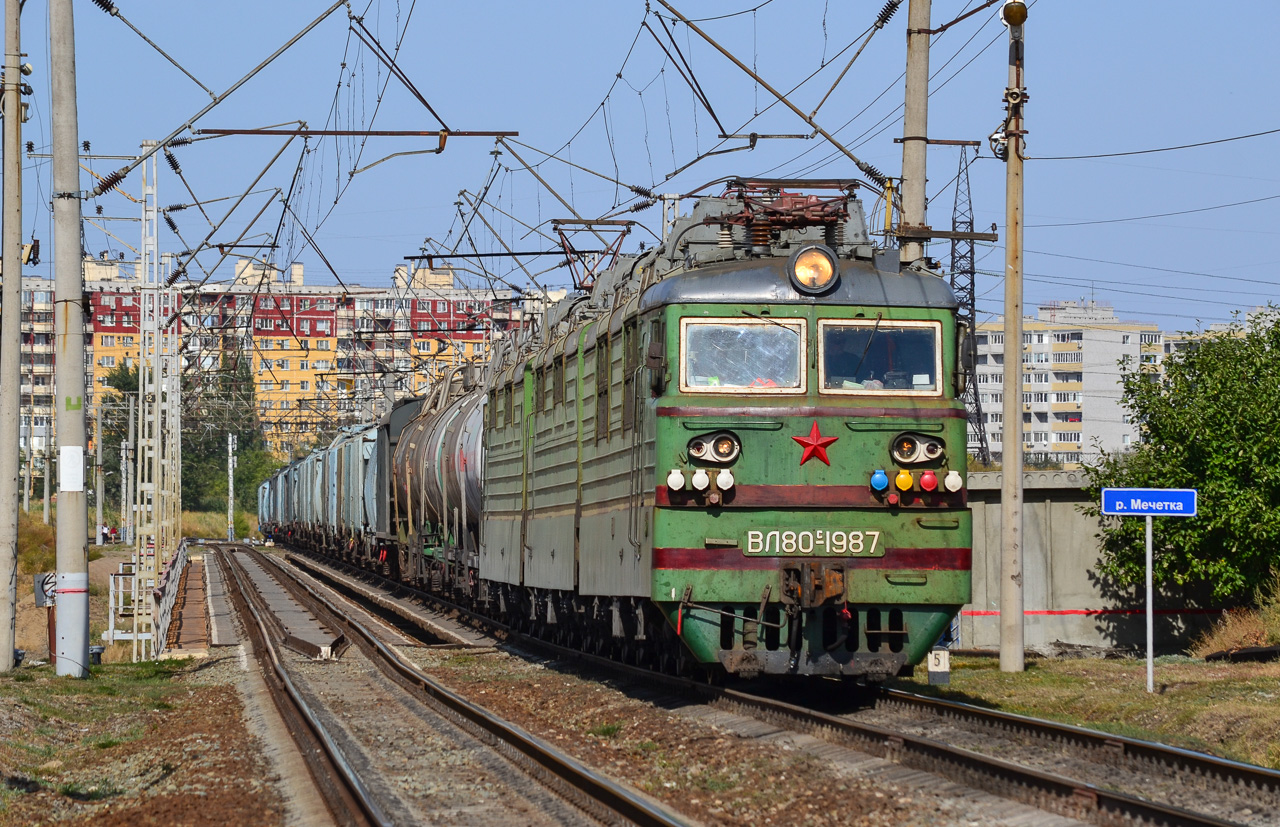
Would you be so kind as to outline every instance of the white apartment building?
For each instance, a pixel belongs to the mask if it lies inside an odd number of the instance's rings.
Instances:
[[[1019,410],[1026,463],[1056,463],[1073,470],[1102,450],[1121,450],[1138,439],[1138,431],[1121,405],[1120,362],[1147,366],[1157,371],[1163,354],[1163,335],[1155,324],[1120,320],[1112,307],[1091,301],[1061,301],[1040,305],[1036,317],[1025,317],[1020,368],[1023,375],[1023,390]],[[1003,418],[1004,349],[1003,318],[977,326],[977,394],[993,460],[1000,458],[1006,430]],[[977,434],[970,431],[969,451],[977,449]]]

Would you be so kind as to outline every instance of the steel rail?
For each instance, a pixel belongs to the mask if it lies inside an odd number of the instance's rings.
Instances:
[[[955,782],[1062,815],[1102,825],[1142,823],[1172,827],[1230,827],[1234,822],[1108,790],[1095,785],[1025,767],[931,739],[910,735],[733,689],[719,687],[626,664],[534,638],[458,604],[343,562],[344,568],[381,581],[393,589],[465,616],[473,623],[481,622],[506,634],[510,642],[627,675],[651,684],[656,682],[676,691],[693,693],[715,703],[786,728],[803,731],[827,741],[845,744],[861,751],[913,768],[940,774]],[[1190,751],[1133,740],[1134,745],[1148,743],[1152,750],[1168,750],[1158,760],[1169,761],[1178,755],[1196,755]],[[1218,769],[1217,777],[1235,762],[1206,755]],[[974,716],[985,711],[972,707]],[[1118,742],[1131,740],[1104,736]]]
[[[926,696],[895,689],[882,689],[882,695],[890,705],[900,705],[928,711],[940,717],[962,718],[995,728],[1018,731],[1044,738],[1073,743],[1105,755],[1136,760],[1202,776],[1209,776],[1280,795],[1280,771],[1191,750],[1003,711],[986,709],[962,702]]]
[[[334,817],[345,825],[391,827],[393,822],[385,815],[326,729],[288,676],[264,618],[269,613],[256,589],[248,581],[242,566],[231,551],[224,547],[222,557],[233,577],[235,588],[228,591],[243,613],[247,612],[254,624],[245,623],[245,628],[254,636],[255,651],[265,651],[272,663],[269,671],[260,663],[273,699],[300,751],[322,796]]]
[[[422,693],[449,713],[451,718],[464,722],[484,734],[483,740],[508,747],[526,762],[588,798],[588,811],[600,807],[630,823],[644,827],[673,827],[689,823],[674,812],[595,772],[560,750],[521,728],[500,718],[441,685],[413,664],[406,661],[362,624],[345,613],[277,560],[259,552],[250,552],[263,560],[271,560],[276,570],[288,576],[292,587],[285,585],[296,598],[323,609],[333,620],[346,628],[347,639],[356,642],[389,677]],[[580,796],[570,795],[569,800],[582,807]],[[565,791],[552,787],[562,796]]]

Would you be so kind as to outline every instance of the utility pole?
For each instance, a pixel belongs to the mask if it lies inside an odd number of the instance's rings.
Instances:
[[[103,439],[102,420],[102,409],[100,403],[95,406],[95,456],[94,463],[95,471],[94,494],[96,518],[95,525],[95,545],[101,547],[104,543],[103,536],[103,507],[104,475],[102,463],[102,443]]]
[[[234,434],[228,434],[227,440],[228,462],[228,490],[227,513],[227,539],[230,543],[235,541],[234,519],[234,473],[236,465],[236,455],[237,439]]]
[[[52,433],[46,424],[45,431],[45,436],[41,454],[42,462],[42,470],[41,474],[42,486],[43,512],[42,520],[45,525],[50,525],[50,503],[51,475],[53,462],[50,451]]]
[[[1001,12],[1003,21],[1009,30],[1008,85],[1004,95],[1007,111],[1002,137],[997,131],[997,156],[1002,144],[1007,173],[1005,298],[1004,302],[1004,360],[1002,448],[1000,618],[1000,670],[1006,672],[1020,672],[1025,669],[1023,563],[1023,423],[1022,410],[1023,222],[1023,105],[1027,98],[1024,86],[1023,25],[1027,17],[1027,6],[1020,0],[1006,0]]]
[[[87,510],[84,488],[84,456],[86,446],[84,344],[83,261],[81,242],[81,205],[73,17],[72,0],[49,0],[52,112],[53,213],[55,232],[55,391],[56,429],[59,452],[59,498],[57,514],[56,583],[56,675],[88,677],[89,637],[87,547]]]
[[[20,0],[5,0],[5,54],[3,92],[3,228],[2,254],[3,280],[0,314],[0,384],[8,390],[0,395],[0,672],[10,672],[14,666],[18,523],[19,509],[21,384],[20,365],[21,333],[21,240],[22,220],[21,131],[22,113],[21,95]]]
[[[926,182],[927,132],[931,0],[910,0],[908,12],[907,35],[907,63],[905,77],[905,86],[901,206],[901,230],[922,229],[926,226]],[[923,258],[923,240],[904,239],[901,246],[900,261],[905,264]]]

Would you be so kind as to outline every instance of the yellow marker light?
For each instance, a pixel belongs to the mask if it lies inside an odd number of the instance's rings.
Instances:
[[[1028,6],[1021,0],[1007,0],[1001,10],[1002,18],[1006,25],[1016,26],[1020,26],[1024,24],[1028,16]]]
[[[913,485],[913,479],[912,474],[908,471],[902,468],[895,478],[895,484],[897,488],[904,492],[910,490]]]
[[[834,255],[826,248],[814,246],[803,249],[792,258],[791,265],[792,282],[799,291],[816,294],[825,291],[834,283],[836,272]]]

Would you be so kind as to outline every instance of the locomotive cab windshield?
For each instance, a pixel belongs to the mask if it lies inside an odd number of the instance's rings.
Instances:
[[[821,381],[824,392],[857,394],[869,392],[922,395],[940,395],[941,349],[940,325],[935,322],[887,322],[876,320],[822,321],[819,326]]]
[[[686,318],[681,321],[682,342],[681,391],[738,393],[745,389],[769,393],[805,393],[805,359],[807,326],[804,320],[696,319]]]

